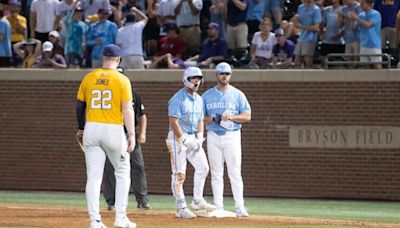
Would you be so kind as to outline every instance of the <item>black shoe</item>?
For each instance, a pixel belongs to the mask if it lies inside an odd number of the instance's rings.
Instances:
[[[107,210],[112,211],[116,210],[115,209],[115,206],[113,205],[108,205],[107,208]]]
[[[144,202],[142,203],[138,203],[137,208],[145,210],[150,210],[151,208],[150,204],[146,203],[148,202]]]

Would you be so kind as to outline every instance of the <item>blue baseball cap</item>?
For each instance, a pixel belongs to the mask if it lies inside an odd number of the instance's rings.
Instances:
[[[122,54],[122,52],[119,46],[112,44],[105,46],[103,50],[103,56],[112,57],[120,57]]]
[[[228,63],[224,62],[219,63],[216,67],[215,70],[215,71],[217,74],[222,73],[232,73],[232,71],[231,67]]]

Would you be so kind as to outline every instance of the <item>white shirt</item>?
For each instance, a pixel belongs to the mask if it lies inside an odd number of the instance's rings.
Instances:
[[[143,30],[146,24],[142,21],[141,21],[133,23],[129,23],[119,29],[117,33],[116,40],[116,44],[121,47],[122,53],[122,57],[130,55],[134,55],[143,56],[142,38]]]
[[[178,26],[183,26],[200,25],[200,12],[203,6],[203,4],[202,0],[192,0],[194,5],[198,10],[199,12],[195,15],[194,16],[190,8],[188,0],[183,2],[181,7],[180,12],[176,17],[176,22]],[[179,4],[180,0],[175,0],[175,7]]]
[[[273,54],[272,55],[273,47],[277,42],[276,39],[275,34],[270,32],[269,37],[268,36],[267,40],[263,41],[261,37],[261,33],[260,31],[255,33],[252,40],[252,44],[257,46],[256,47],[255,56],[259,57],[263,57],[268,59],[272,58]]]
[[[31,7],[31,11],[36,12],[36,24],[35,31],[38,32],[43,33],[47,33],[53,30],[54,30],[54,23],[56,19],[56,17],[57,7],[59,2],[56,0],[33,0]]]
[[[160,0],[159,5],[158,11],[157,14],[159,16],[173,16],[174,14],[175,5],[174,0]],[[164,23],[175,23],[175,20],[169,19]]]

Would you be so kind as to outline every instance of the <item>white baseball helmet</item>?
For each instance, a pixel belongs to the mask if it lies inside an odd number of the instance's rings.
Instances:
[[[195,85],[189,81],[189,78],[194,77],[201,77],[202,79],[200,85],[203,83],[204,79],[203,80],[203,75],[200,69],[201,68],[195,67],[189,67],[187,68],[186,68],[183,74],[183,81],[184,85],[191,89],[193,89]]]
[[[228,63],[224,62],[219,63],[216,67],[215,70],[215,71],[217,74],[220,73],[232,73],[232,71],[231,67]]]

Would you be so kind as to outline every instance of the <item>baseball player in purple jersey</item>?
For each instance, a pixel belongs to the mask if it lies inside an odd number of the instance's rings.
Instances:
[[[241,173],[241,163],[242,159],[241,142],[241,123],[249,122],[251,119],[251,109],[248,101],[244,93],[230,84],[232,71],[229,64],[222,62],[217,65],[215,69],[217,82],[216,86],[209,89],[203,94],[204,110],[205,117],[204,120],[207,130],[207,149],[212,179],[211,180],[214,202],[217,208],[217,211],[224,212],[223,206],[224,174],[224,163],[226,162],[229,178],[235,203],[236,213],[236,217],[248,217],[249,215],[244,205],[243,190],[243,183]]]
[[[195,169],[194,178],[193,200],[191,204],[192,210],[204,212],[205,211],[211,211],[217,208],[213,205],[207,203],[203,196],[203,192],[205,181],[209,171],[209,168],[206,156],[202,146],[204,140],[203,136],[204,128],[203,117],[204,119],[203,108],[203,102],[201,96],[196,93],[203,80],[203,76],[201,70],[196,67],[190,67],[184,70],[183,81],[184,85],[182,89],[175,93],[168,103],[169,131],[166,141],[167,147],[170,154],[172,174],[171,177],[171,185],[173,194],[176,200],[176,206],[177,210],[176,217],[181,218],[193,218],[197,216],[187,208],[183,187],[186,176],[187,159]]]

